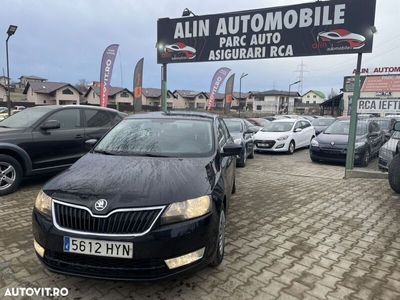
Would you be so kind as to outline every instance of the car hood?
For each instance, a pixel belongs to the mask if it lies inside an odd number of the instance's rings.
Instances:
[[[254,140],[275,140],[280,137],[290,135],[291,133],[291,131],[287,132],[267,132],[259,131],[253,136]]]
[[[321,133],[321,134],[317,136],[316,140],[321,144],[331,144],[332,142],[336,145],[347,145],[348,143],[348,135],[341,135],[331,134]],[[356,142],[360,142],[365,141],[365,136],[357,136],[356,138]]]
[[[2,136],[5,136],[9,134],[13,134],[23,132],[25,131],[25,128],[6,128],[0,127],[0,139],[2,139]],[[0,125],[1,127],[1,122]]]
[[[57,199],[77,204],[82,204],[92,207],[98,199],[106,199],[109,204],[106,212],[118,207],[137,207],[163,205],[194,198],[210,194],[215,181],[216,172],[211,158],[161,158],[126,156],[112,156],[92,153],[88,153],[68,169],[48,182],[43,189],[45,193]]]

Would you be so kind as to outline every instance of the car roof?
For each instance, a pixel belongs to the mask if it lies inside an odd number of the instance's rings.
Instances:
[[[102,110],[115,112],[122,113],[118,111],[118,110],[110,108],[96,106],[86,105],[37,105],[39,106],[29,107],[32,109],[45,108],[51,110],[55,110],[63,108],[85,108]]]
[[[171,118],[189,119],[204,120],[213,120],[219,117],[217,114],[206,113],[187,111],[170,111],[166,112],[158,111],[159,112],[141,113],[137,114],[128,116],[126,119],[146,118],[150,119]]]
[[[284,119],[278,119],[271,121],[275,123],[284,122],[291,122],[293,123],[300,120],[303,120],[308,121],[304,119],[293,119],[288,118]]]

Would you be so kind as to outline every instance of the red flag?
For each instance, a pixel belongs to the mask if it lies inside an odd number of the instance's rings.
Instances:
[[[102,58],[100,76],[100,106],[107,107],[108,103],[108,98],[109,92],[111,85],[111,80],[113,67],[114,63],[117,53],[119,45],[117,44],[112,44],[106,48],[103,54]]]

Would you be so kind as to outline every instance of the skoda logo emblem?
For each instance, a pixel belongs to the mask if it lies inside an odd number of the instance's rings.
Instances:
[[[94,206],[97,211],[103,211],[107,206],[107,201],[104,199],[100,199],[96,201]]]
[[[333,142],[329,143],[333,146],[335,145],[335,142],[331,141]]]

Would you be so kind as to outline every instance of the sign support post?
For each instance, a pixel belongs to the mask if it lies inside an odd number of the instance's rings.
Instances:
[[[352,99],[351,108],[350,130],[349,131],[348,145],[346,159],[346,173],[354,168],[354,160],[355,146],[357,127],[357,107],[360,94],[360,74],[362,59],[362,53],[358,53],[357,61],[357,65],[356,69],[354,87],[354,91]]]
[[[161,108],[163,112],[167,112],[167,64],[165,63],[163,63],[161,68],[162,72],[161,77],[162,78],[161,85],[161,95],[162,93],[161,102]]]

